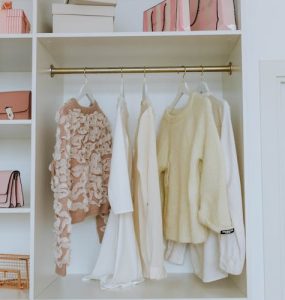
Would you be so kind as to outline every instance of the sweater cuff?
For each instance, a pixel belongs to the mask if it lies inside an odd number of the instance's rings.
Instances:
[[[227,233],[232,233],[234,230],[232,224],[217,224],[213,222],[210,221],[208,215],[205,211],[200,210],[198,215],[200,223],[207,227],[209,229],[219,234],[222,234],[223,232]]]
[[[230,274],[235,275],[239,275],[242,273],[244,266],[244,261],[238,260],[239,261],[234,261],[234,259],[222,259],[221,257],[220,262],[220,268],[224,271]]]
[[[61,266],[63,267],[56,266],[56,273],[59,275],[64,277],[65,275],[66,277],[66,265]]]

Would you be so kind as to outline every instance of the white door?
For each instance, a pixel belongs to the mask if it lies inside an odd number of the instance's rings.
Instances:
[[[264,224],[264,252],[265,274],[265,300],[285,300],[285,61],[265,61],[260,64],[261,96],[261,128],[262,150],[263,200]]]

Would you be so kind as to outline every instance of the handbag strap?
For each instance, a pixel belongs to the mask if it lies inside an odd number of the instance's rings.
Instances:
[[[217,17],[216,26],[216,30],[218,30],[218,26],[220,18],[219,17],[219,0],[216,0],[216,11]]]
[[[193,26],[197,21],[200,10],[201,0],[198,0],[197,10],[195,16],[194,20],[191,24],[190,26]],[[219,17],[219,0],[216,0],[216,11],[217,17],[216,26],[216,30],[218,29]]]
[[[238,25],[237,12],[235,0],[233,0],[234,14],[236,26],[237,29],[238,27]]]
[[[20,207],[24,205],[24,203],[23,190],[20,176],[20,172],[18,171],[13,171],[12,182],[12,187],[10,188],[14,188],[15,202],[14,200],[13,206],[12,205],[12,203],[10,203],[10,207],[15,207]],[[17,185],[20,185],[20,192],[22,193],[21,198],[20,195],[18,194],[18,190],[19,186]],[[19,196],[21,199],[22,197],[22,204],[19,200]]]
[[[7,195],[10,189],[10,187],[12,183],[14,175],[14,171],[12,172],[11,173],[8,181],[6,193]]]
[[[166,2],[163,9],[163,22],[161,31],[164,31],[165,30],[166,16],[166,10],[167,2]],[[151,27],[153,33],[154,30],[154,25],[153,16],[154,10],[152,10],[151,15]]]
[[[190,26],[193,26],[197,21],[200,10],[200,8],[201,0],[198,0],[198,2],[196,14],[194,20],[191,24]],[[217,18],[216,25],[216,30],[218,30],[218,26],[220,18],[219,17],[219,0],[216,0],[216,14]],[[236,5],[235,0],[233,0],[234,14],[236,23],[237,25],[236,9]]]
[[[198,4],[196,14],[194,20],[191,24],[190,26],[193,26],[197,21],[200,10],[200,0],[198,0]]]

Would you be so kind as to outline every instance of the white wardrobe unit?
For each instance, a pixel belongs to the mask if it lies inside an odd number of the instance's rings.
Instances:
[[[30,10],[33,14],[33,34],[22,36],[0,36],[0,81],[0,90],[33,89],[33,121],[17,122],[0,121],[1,146],[4,140],[4,146],[0,148],[0,168],[20,168],[25,178],[24,188],[28,206],[19,213],[1,214],[0,224],[9,230],[9,235],[1,237],[0,252],[27,253],[31,254],[31,284],[30,293],[13,291],[0,290],[0,299],[104,299],[152,299],[156,298],[187,299],[244,299],[255,300],[253,290],[259,288],[253,277],[247,276],[248,272],[253,272],[254,256],[250,257],[241,276],[231,276],[227,279],[209,284],[204,284],[192,274],[192,265],[188,256],[183,266],[166,265],[169,275],[165,281],[147,281],[133,288],[109,291],[100,290],[98,282],[82,282],[80,278],[92,270],[98,254],[99,246],[94,219],[88,218],[85,222],[72,226],[72,256],[67,277],[61,279],[55,275],[54,268],[53,198],[50,188],[50,175],[48,168],[52,155],[55,139],[55,112],[66,100],[77,95],[84,80],[83,75],[58,75],[51,79],[49,71],[51,63],[56,67],[123,67],[209,65],[226,65],[231,61],[234,66],[234,74],[208,73],[204,74],[210,88],[214,93],[228,100],[231,107],[242,182],[244,184],[244,143],[245,122],[244,117],[244,104],[247,100],[242,89],[244,75],[242,71],[243,35],[242,30],[231,32],[189,32],[145,33],[141,32],[141,16],[144,9],[159,2],[158,0],[118,0],[116,24],[117,33],[83,34],[51,34],[51,4],[57,1],[47,0],[30,1]],[[178,82],[183,74],[147,74],[149,97],[155,110],[157,125],[166,107],[170,104],[176,94]],[[92,84],[95,98],[114,126],[117,99],[120,89],[120,75],[87,75]],[[126,95],[130,117],[131,136],[133,136],[140,109],[141,93],[143,74],[125,75]],[[194,91],[200,80],[200,74],[189,73],[185,77]],[[247,219],[252,217],[253,212],[247,210],[247,202],[251,201],[244,192],[244,207]],[[237,6],[241,15],[241,3],[237,0]],[[249,239],[247,247],[252,247]]]
[[[0,253],[23,254],[31,254],[33,250],[33,244],[32,242],[33,232],[31,224],[33,217],[33,207],[31,197],[31,178],[32,162],[31,158],[32,148],[32,120],[6,121],[0,120],[0,170],[19,170],[21,173],[25,204],[24,208],[10,209],[4,209],[0,210],[0,224],[1,228],[0,235]],[[13,37],[0,35],[0,91],[19,90],[32,90],[32,34],[26,35],[14,35]],[[29,295],[28,291],[20,291],[0,289],[0,299],[28,299]],[[23,1],[25,7],[29,7],[29,15],[32,16],[32,1]],[[15,7],[21,4],[20,1],[15,1]]]

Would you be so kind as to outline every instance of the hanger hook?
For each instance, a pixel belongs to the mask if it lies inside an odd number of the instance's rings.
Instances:
[[[86,72],[86,67],[84,67],[84,75],[85,79],[87,79]]]
[[[146,67],[144,67],[144,79],[146,79]]]
[[[121,79],[123,79],[123,68],[121,66]]]
[[[184,67],[184,71],[183,78],[184,80],[186,75],[187,70],[185,65]]]
[[[204,67],[205,66],[201,65],[201,79],[205,78],[204,77]]]

